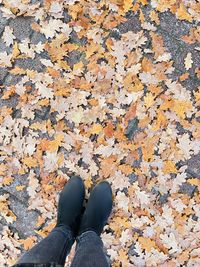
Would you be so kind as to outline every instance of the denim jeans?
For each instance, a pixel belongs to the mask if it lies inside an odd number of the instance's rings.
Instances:
[[[64,266],[65,261],[75,240],[71,231],[68,227],[61,225],[63,226],[58,226],[53,229],[48,236],[23,255],[16,264],[20,266],[26,266],[25,263],[34,263],[36,267],[38,264],[44,264],[49,263],[56,264],[60,266]],[[109,265],[105,254],[103,248],[103,244],[101,239],[95,232],[91,231],[87,231],[77,237],[77,241],[76,252],[74,258],[70,267],[108,267]]]

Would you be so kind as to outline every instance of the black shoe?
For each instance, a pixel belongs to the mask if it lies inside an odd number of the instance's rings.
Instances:
[[[99,235],[100,235],[107,221],[112,209],[112,192],[111,187],[108,182],[103,181],[96,185],[92,191],[90,196],[84,213],[81,222],[79,233],[79,235],[86,231],[90,231],[88,230],[94,231]]]
[[[82,211],[83,207],[83,203],[85,195],[85,189],[84,184],[82,180],[79,176],[72,176],[65,186],[61,192],[58,204],[57,225],[63,225],[67,226],[71,229],[75,236],[76,236],[79,226]]]

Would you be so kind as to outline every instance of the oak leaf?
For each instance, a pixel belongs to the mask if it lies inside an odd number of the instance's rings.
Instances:
[[[186,70],[189,70],[192,66],[193,62],[192,58],[192,54],[190,53],[188,53],[184,61]]]

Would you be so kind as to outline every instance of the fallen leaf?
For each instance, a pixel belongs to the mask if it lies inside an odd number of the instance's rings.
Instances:
[[[189,70],[192,66],[193,62],[192,58],[192,54],[190,53],[188,53],[184,61],[186,70]]]

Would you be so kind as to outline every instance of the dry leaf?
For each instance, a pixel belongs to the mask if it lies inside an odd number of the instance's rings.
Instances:
[[[14,41],[12,40],[16,39],[14,35],[13,34],[13,29],[8,26],[6,26],[4,30],[3,35],[2,37],[7,46],[13,45]]]
[[[184,61],[186,70],[189,70],[192,66],[193,62],[192,58],[192,54],[190,53],[188,53]]]

